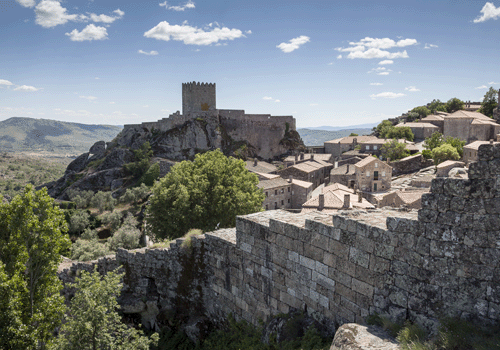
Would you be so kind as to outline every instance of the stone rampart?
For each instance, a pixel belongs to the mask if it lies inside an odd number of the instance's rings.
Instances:
[[[232,314],[255,324],[279,313],[285,313],[292,308],[301,309],[340,324],[348,322],[363,323],[366,316],[375,312],[387,314],[394,320],[410,319],[430,329],[435,327],[438,319],[445,316],[468,317],[488,324],[500,321],[500,159],[500,145],[482,145],[479,149],[479,162],[470,164],[469,179],[437,178],[432,181],[431,193],[422,195],[422,207],[419,211],[375,210],[370,211],[348,210],[333,216],[317,212],[294,214],[279,210],[269,211],[238,217],[235,228],[211,232],[194,241],[192,248],[181,248],[179,239],[170,249],[133,252],[119,251],[116,260],[124,265],[126,276],[125,294],[128,298],[129,312],[136,310],[152,326],[161,315],[172,313],[187,320],[207,318],[213,322]]]

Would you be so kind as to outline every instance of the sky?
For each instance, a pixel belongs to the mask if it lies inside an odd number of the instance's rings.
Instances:
[[[194,81],[217,83],[217,109],[243,109],[250,114],[294,115],[298,127],[343,126],[371,123],[398,116],[414,107],[439,99],[444,102],[455,96],[463,100],[481,101],[489,86],[500,89],[500,1],[452,0],[387,1],[241,0],[224,1],[80,0],[0,0],[0,121],[16,116],[49,119],[81,123],[122,125],[158,120],[182,109],[181,83]]]

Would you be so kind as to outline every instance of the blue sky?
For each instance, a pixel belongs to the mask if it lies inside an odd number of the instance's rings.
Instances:
[[[223,109],[244,109],[248,113],[269,113],[273,115],[294,115],[298,127],[329,125],[341,126],[375,122],[398,115],[435,98],[445,101],[455,96],[463,100],[481,100],[489,87],[500,88],[500,1],[357,1],[260,1],[166,1],[0,0],[0,121],[14,116],[52,119],[93,124],[126,124],[157,120],[181,109],[181,83],[196,81],[217,83],[217,107]]]

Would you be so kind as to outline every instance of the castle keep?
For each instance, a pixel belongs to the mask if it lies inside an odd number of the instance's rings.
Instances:
[[[182,238],[166,249],[119,250],[116,257],[100,259],[97,263],[101,274],[122,263],[126,273],[122,304],[124,312],[140,314],[146,326],[154,327],[166,313],[186,319],[205,317],[213,321],[221,320],[231,313],[254,324],[280,313],[286,313],[292,308],[301,309],[339,323],[352,322],[364,323],[365,317],[376,312],[401,320],[410,319],[428,328],[435,328],[437,320],[444,316],[459,316],[473,318],[487,324],[500,321],[500,145],[482,145],[479,149],[479,161],[470,165],[469,179],[435,178],[430,192],[422,197],[422,207],[419,211],[371,210],[348,210],[332,216],[317,212],[294,214],[279,210],[258,213],[237,217],[236,228],[207,233],[195,240],[191,249],[181,248]],[[77,263],[70,270],[91,269],[91,264]],[[61,272],[61,278],[70,280],[71,272]]]
[[[284,138],[289,139],[290,135],[295,137],[296,144],[301,144],[300,136],[296,132],[296,126],[295,119],[291,116],[272,116],[268,114],[246,114],[244,110],[216,109],[216,83],[199,83],[194,82],[182,84],[182,114],[178,111],[168,117],[155,122],[148,122],[137,124],[125,125],[118,142],[120,146],[135,146],[154,132],[156,145],[151,144],[158,150],[155,155],[166,158],[180,160],[193,157],[196,152],[217,149],[235,151],[238,147],[247,152],[248,156],[266,159],[271,159],[286,153],[291,149],[290,145],[282,142]]]

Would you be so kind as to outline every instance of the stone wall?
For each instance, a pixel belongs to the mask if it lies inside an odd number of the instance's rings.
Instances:
[[[421,154],[417,154],[419,155],[410,156],[397,161],[390,162],[389,164],[393,169],[393,176],[404,174],[412,173],[424,168],[434,165],[432,160],[426,160]]]
[[[422,209],[418,211],[390,210],[348,210],[333,216],[317,212],[294,214],[279,210],[263,212],[237,217],[236,228],[207,233],[194,242],[192,248],[181,248],[179,240],[168,249],[132,251],[119,250],[116,261],[123,264],[126,273],[123,305],[128,305],[128,312],[140,313],[147,325],[154,326],[166,315],[178,317],[190,324],[199,324],[206,320],[219,321],[231,313],[254,324],[280,313],[286,313],[292,308],[301,309],[324,318],[332,323],[363,322],[366,316],[376,312],[389,315],[393,320],[411,319],[430,329],[436,326],[438,318],[445,316],[460,316],[479,320],[486,324],[500,321],[500,145],[482,145],[479,149],[479,162],[469,165],[469,179],[437,178],[432,181],[431,193],[422,195]]]
[[[187,115],[193,112],[197,112],[203,110],[212,110],[216,109],[216,83],[200,83],[193,82],[191,83],[182,83],[182,102],[183,100],[182,113],[183,115]]]

